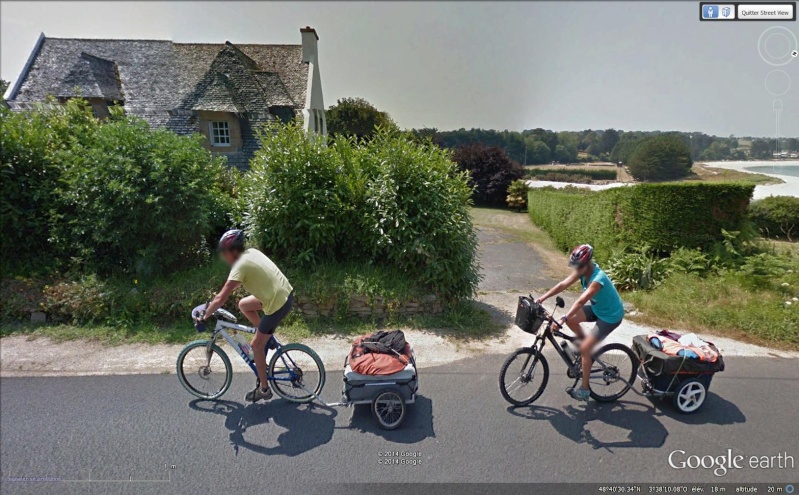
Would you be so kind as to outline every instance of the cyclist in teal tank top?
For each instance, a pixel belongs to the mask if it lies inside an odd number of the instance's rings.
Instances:
[[[622,323],[624,315],[623,303],[620,296],[611,280],[593,259],[593,249],[588,243],[575,247],[570,256],[569,265],[575,271],[537,300],[539,304],[551,297],[558,294],[579,281],[583,292],[561,319],[581,340],[580,347],[582,370],[582,386],[578,389],[570,389],[569,393],[574,399],[587,401],[590,396],[590,386],[589,382],[593,351],[597,344],[603,340]],[[594,326],[587,336],[583,331],[580,324],[584,322],[594,322]]]

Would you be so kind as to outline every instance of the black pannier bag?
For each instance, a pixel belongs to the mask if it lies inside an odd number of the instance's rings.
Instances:
[[[539,329],[545,320],[544,313],[544,309],[532,299],[526,296],[520,296],[515,319],[515,325],[527,333],[535,334]]]
[[[363,339],[361,344],[364,348],[363,353],[372,352],[397,355],[403,353],[406,346],[406,342],[404,334],[401,330],[395,330],[393,331],[379,331]]]

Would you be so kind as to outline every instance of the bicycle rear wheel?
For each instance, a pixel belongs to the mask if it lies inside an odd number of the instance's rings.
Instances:
[[[179,380],[185,389],[194,396],[205,399],[216,399],[223,395],[228,389],[232,381],[232,366],[228,357],[216,344],[212,344],[209,355],[207,340],[198,340],[187,344],[177,358],[177,373]]]
[[[289,401],[301,403],[311,402],[314,398],[320,394],[325,382],[325,372],[323,364],[318,355],[308,347],[301,344],[289,344],[282,347],[275,353],[270,362],[268,372],[270,385],[276,394]]]
[[[519,348],[507,358],[501,369],[499,380],[500,392],[506,401],[515,406],[525,406],[533,402],[541,395],[547,384],[549,372],[548,364],[543,355],[533,348]]]
[[[611,402],[617,400],[627,393],[634,382],[638,366],[638,359],[629,347],[618,343],[614,343],[603,346],[593,356],[593,361],[589,380],[591,397],[598,402]]]

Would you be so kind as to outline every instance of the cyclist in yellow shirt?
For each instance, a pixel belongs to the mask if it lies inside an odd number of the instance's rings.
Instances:
[[[277,327],[290,311],[293,303],[293,288],[279,268],[262,252],[254,248],[244,248],[244,231],[236,229],[227,232],[220,238],[218,249],[223,259],[232,267],[226,283],[207,307],[203,316],[196,323],[198,330],[204,330],[208,318],[218,309],[223,306],[231,293],[240,285],[251,294],[239,300],[239,308],[248,320],[258,329],[251,343],[260,386],[247,394],[246,400],[253,402],[270,399],[272,395],[267,379],[266,346]],[[260,316],[259,311],[263,311],[264,315]]]

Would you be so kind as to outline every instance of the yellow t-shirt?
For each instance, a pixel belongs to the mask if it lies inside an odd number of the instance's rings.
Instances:
[[[245,250],[233,266],[229,275],[228,280],[240,282],[246,290],[254,296],[262,303],[264,312],[268,315],[274,314],[285,304],[293,288],[281,271],[267,256],[257,249],[251,248]]]

